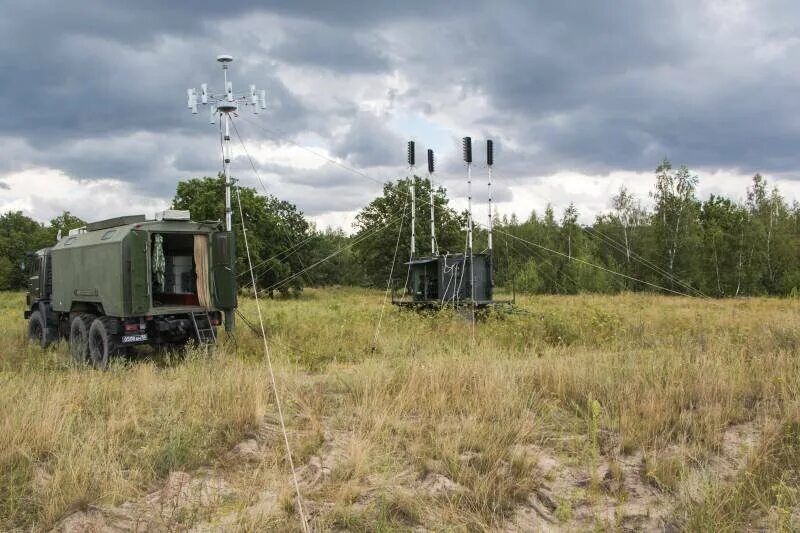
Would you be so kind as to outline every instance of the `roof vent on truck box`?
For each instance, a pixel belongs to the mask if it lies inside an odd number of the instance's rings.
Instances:
[[[171,209],[156,213],[155,218],[160,221],[161,220],[190,221],[190,212],[187,210],[175,210]]]
[[[86,225],[86,231],[95,231],[126,225],[147,221],[145,215],[127,215],[108,219],[90,223]]]

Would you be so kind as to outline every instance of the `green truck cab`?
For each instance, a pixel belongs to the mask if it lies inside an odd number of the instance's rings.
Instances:
[[[73,358],[80,363],[89,362],[100,368],[105,367],[111,357],[124,352],[131,346],[147,344],[157,347],[185,345],[191,339],[204,343],[216,341],[216,327],[221,323],[223,312],[232,312],[237,304],[234,234],[222,230],[219,222],[193,222],[186,211],[166,211],[151,221],[143,215],[128,216],[91,223],[58,240],[55,245],[31,254],[26,312],[29,337],[44,346],[63,338],[68,340]]]

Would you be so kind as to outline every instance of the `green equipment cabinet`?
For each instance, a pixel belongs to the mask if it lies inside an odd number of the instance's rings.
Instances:
[[[448,254],[413,258],[408,263],[408,280],[405,288],[406,296],[402,298],[393,298],[393,304],[405,307],[433,307],[448,306],[459,307],[467,305],[474,305],[478,307],[494,306],[492,280],[491,255],[487,254]]]

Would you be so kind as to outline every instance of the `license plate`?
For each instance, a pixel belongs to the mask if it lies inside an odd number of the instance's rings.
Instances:
[[[122,343],[142,342],[147,340],[147,334],[136,334],[132,335],[122,335]]]

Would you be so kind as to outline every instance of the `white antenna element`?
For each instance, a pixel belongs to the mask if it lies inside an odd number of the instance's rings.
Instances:
[[[232,82],[228,80],[227,70],[234,57],[227,55],[219,55],[216,60],[221,64],[223,72],[223,91],[219,93],[210,92],[206,83],[201,84],[200,95],[200,100],[203,105],[210,104],[209,117],[210,124],[215,124],[216,116],[220,117],[223,135],[222,141],[223,172],[225,184],[225,227],[227,231],[232,231],[231,186],[232,182],[229,169],[231,160],[230,129],[231,113],[235,113],[241,105],[252,105],[255,111],[260,106],[263,110],[266,105],[265,91],[260,91],[261,101],[258,103],[258,91],[254,85],[249,86],[249,95],[238,95],[233,92]],[[187,90],[187,106],[193,114],[197,114],[198,93],[196,89],[191,88]],[[232,312],[226,312],[226,329],[233,332],[234,316]]]
[[[255,115],[259,114],[259,99],[255,85],[250,85],[250,95],[249,97],[250,101],[250,105],[252,105],[253,110],[253,114]]]
[[[196,94],[194,89],[188,89],[187,92],[188,102],[187,107],[191,110],[192,114],[198,114],[197,107],[197,101]]]

